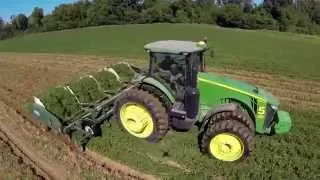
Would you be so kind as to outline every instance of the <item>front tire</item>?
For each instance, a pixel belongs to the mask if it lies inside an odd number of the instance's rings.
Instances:
[[[120,128],[126,131],[132,135],[139,138],[145,139],[151,142],[157,142],[161,140],[165,136],[168,131],[168,116],[165,108],[159,100],[154,96],[146,91],[137,89],[133,89],[126,92],[119,97],[115,104],[114,116]]]
[[[205,131],[202,136],[200,144],[200,149],[203,153],[207,153],[211,156],[219,160],[232,162],[233,161],[237,161],[245,159],[249,156],[253,148],[253,139],[254,133],[246,125],[236,120],[230,119],[226,119],[210,125]]]

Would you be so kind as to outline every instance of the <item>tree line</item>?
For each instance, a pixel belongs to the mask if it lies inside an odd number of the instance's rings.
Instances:
[[[16,15],[12,16],[10,22],[5,23],[0,17],[0,39],[6,39],[20,34],[32,32],[42,32],[84,27],[117,24],[135,24],[158,23],[193,23],[216,24],[220,26],[226,27],[248,29],[263,29],[310,34],[320,34],[320,0],[265,0],[259,5],[253,4],[252,0],[82,0],[75,3],[58,5],[50,14],[45,15],[43,9],[39,7],[35,7],[29,17],[21,13]]]

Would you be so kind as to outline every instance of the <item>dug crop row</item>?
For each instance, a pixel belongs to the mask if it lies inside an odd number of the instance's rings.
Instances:
[[[39,136],[49,137],[65,143],[69,147],[70,153],[75,153],[76,157],[82,160],[87,163],[87,165],[104,173],[110,175],[120,178],[129,179],[157,179],[151,175],[143,174],[130,168],[115,162],[106,158],[101,158],[95,153],[91,151],[84,153],[80,153],[76,152],[73,144],[69,141],[67,137],[56,136],[55,132],[43,128],[38,122],[33,120],[27,113],[23,113],[24,111],[23,109],[15,108],[15,114],[24,120],[22,125],[32,126],[32,128],[37,130]],[[32,163],[33,169],[39,169],[43,175],[40,177],[45,177],[45,179],[65,179],[64,175],[56,175],[61,173],[57,173],[56,169],[53,169],[43,162],[36,157],[29,154],[24,153],[25,157],[27,157]],[[23,96],[23,95],[8,88],[0,87],[0,92],[6,93],[8,99],[0,97],[1,102],[5,102],[7,108],[12,109],[9,107],[17,107],[14,102],[7,101],[10,99],[16,100]],[[23,145],[17,145],[18,138],[14,138],[14,134],[11,134],[10,143],[14,145],[22,152],[25,152],[29,150],[21,150],[24,148]],[[11,129],[0,123],[0,132],[4,132],[6,128],[7,129]],[[3,133],[8,137],[7,132]]]
[[[6,146],[10,149],[10,153],[20,160],[19,164],[24,164],[27,170],[28,168],[32,173],[32,177],[38,179],[48,179],[50,176],[39,166],[35,163],[33,159],[24,152],[23,147],[21,147],[18,145],[16,143],[12,138],[13,137],[9,135],[5,132],[3,132],[4,127],[0,127],[0,143],[5,145]]]

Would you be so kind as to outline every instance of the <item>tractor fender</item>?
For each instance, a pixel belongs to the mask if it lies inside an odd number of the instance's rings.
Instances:
[[[225,103],[227,104],[222,104],[215,107],[208,111],[206,115],[204,116],[202,126],[201,124],[200,132],[201,132],[205,129],[208,122],[211,116],[217,113],[222,112],[229,112],[236,111],[238,108],[238,104],[234,103]]]
[[[168,98],[173,105],[175,101],[174,95],[173,97],[172,93],[168,90],[169,89],[162,84],[162,83],[155,79],[151,77],[146,77],[148,78],[145,78],[141,81],[144,83],[151,85],[155,87],[164,93]]]
[[[238,106],[239,106],[243,109],[247,111],[249,116],[252,120],[254,123],[254,124],[256,123],[256,119],[255,114],[253,109],[248,106],[249,105],[245,103],[236,99],[229,98],[230,102],[231,103],[238,104]]]

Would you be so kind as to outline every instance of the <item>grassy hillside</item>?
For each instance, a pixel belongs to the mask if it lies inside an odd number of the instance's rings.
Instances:
[[[209,37],[209,45],[214,48],[216,57],[213,59],[209,59],[209,64],[216,66],[231,67],[290,75],[315,79],[319,79],[320,75],[318,68],[320,65],[320,38],[318,37],[300,35],[285,33],[257,31],[249,31],[234,29],[227,29],[209,25],[167,24],[154,24],[150,25],[137,25],[109,26],[79,29],[38,34],[33,34],[4,41],[0,41],[0,51],[15,52],[33,52],[87,54],[145,58],[145,53],[143,50],[143,45],[148,42],[156,40],[171,39],[190,40],[199,41],[205,36]]]

